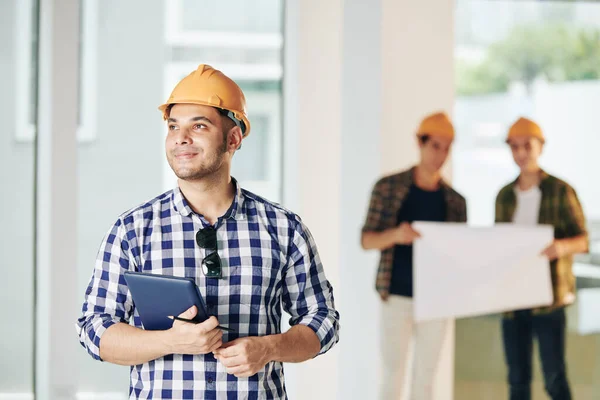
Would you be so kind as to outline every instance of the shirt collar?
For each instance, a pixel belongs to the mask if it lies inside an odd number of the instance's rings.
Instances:
[[[539,185],[540,189],[543,189],[546,185],[550,176],[547,172],[541,169],[540,170],[540,181]],[[513,190],[516,189],[520,175],[511,183],[511,185]]]
[[[240,185],[235,178],[231,178],[235,186],[236,192],[234,199],[230,207],[220,219],[228,219],[241,220],[245,218],[244,215],[245,197]],[[195,213],[191,208],[187,200],[178,185],[173,189],[172,198],[173,206],[176,212],[183,216],[188,217]]]
[[[417,166],[413,166],[410,170],[410,173],[404,175],[403,180],[404,178],[403,184],[407,187],[411,187],[414,183],[414,174],[415,176]],[[443,179],[445,178],[440,178],[439,185],[441,189],[446,191],[450,189],[451,188],[449,184]]]

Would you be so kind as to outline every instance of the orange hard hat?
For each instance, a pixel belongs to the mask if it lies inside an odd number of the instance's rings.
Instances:
[[[165,121],[168,117],[169,107],[174,104],[195,104],[215,107],[229,111],[228,115],[241,129],[245,138],[250,132],[250,124],[247,113],[245,96],[239,86],[231,79],[218,70],[208,65],[200,64],[198,68],[182,79],[173,90],[167,102],[158,108],[163,114]]]
[[[417,136],[419,137],[427,135],[432,136],[447,138],[453,141],[454,137],[454,129],[452,124],[446,113],[442,112],[436,112],[438,113],[431,114],[425,117],[422,121],[417,131]]]
[[[510,128],[507,137],[506,142],[510,141],[510,139],[518,137],[533,137],[540,140],[540,141],[545,142],[545,138],[542,131],[540,126],[532,120],[522,117],[521,116]]]

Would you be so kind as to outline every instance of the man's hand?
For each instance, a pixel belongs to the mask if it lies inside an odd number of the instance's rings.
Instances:
[[[543,250],[542,255],[545,256],[551,261],[555,260],[565,255],[566,255],[566,249],[564,245],[558,240],[554,240],[547,248]]]
[[[403,222],[395,229],[394,233],[395,243],[398,244],[404,245],[413,244],[414,240],[422,236],[418,232],[413,229],[410,223]]]
[[[269,361],[270,348],[263,337],[243,337],[224,344],[220,349],[214,351],[215,358],[225,366],[228,374],[232,374],[239,378],[249,377],[262,370]]]
[[[220,324],[214,316],[199,324],[189,323],[175,320],[171,329],[167,330],[171,349],[173,354],[205,354],[210,353],[222,346],[223,332],[219,329],[214,329]],[[195,317],[197,313],[196,305],[192,307],[178,316],[182,318],[191,319]]]

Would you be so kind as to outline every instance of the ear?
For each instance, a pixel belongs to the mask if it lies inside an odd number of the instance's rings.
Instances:
[[[234,126],[229,132],[227,136],[227,147],[228,151],[230,151],[234,152],[240,148],[242,144],[243,136],[241,129],[238,126]]]

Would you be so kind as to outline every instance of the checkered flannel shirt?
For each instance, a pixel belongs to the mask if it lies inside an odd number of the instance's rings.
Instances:
[[[222,261],[223,279],[206,278],[200,270],[205,251],[195,244],[195,233],[208,225],[207,221],[192,210],[178,188],[167,192],[121,216],[109,231],[101,245],[77,326],[80,342],[93,358],[100,360],[99,348],[103,333],[113,324],[123,322],[142,329],[142,324],[123,276],[125,270],[194,278],[211,314],[217,316],[221,324],[234,328],[236,332],[224,332],[223,342],[246,336],[261,336],[280,333],[281,308],[291,315],[290,325],[304,325],[314,330],[320,341],[322,355],[338,341],[339,315],[335,309],[332,288],[325,276],[313,237],[298,216],[241,188],[237,184],[237,193],[230,210],[217,221],[218,252]],[[206,355],[190,355],[172,354],[131,368],[129,399],[287,399],[281,362],[270,362],[258,373],[248,378],[237,378],[229,374],[211,353]]]
[[[571,238],[587,234],[586,222],[582,208],[575,190],[567,183],[542,171],[541,176],[540,189],[542,193],[538,223],[552,225],[554,229],[554,238],[559,239]],[[575,299],[575,277],[573,273],[573,256],[569,255],[550,262],[551,277],[553,289],[553,304],[549,307],[537,308],[531,311],[535,313],[548,312],[573,303]],[[496,207],[495,220],[499,223],[512,223],[517,204],[515,189],[517,184],[517,179],[501,189],[496,199]],[[513,313],[505,313],[505,317],[510,317]]]
[[[413,183],[415,167],[409,170],[382,178],[374,185],[366,220],[361,232],[380,232],[395,227],[397,223],[397,215],[405,200]],[[466,200],[446,183],[442,181],[441,186],[446,204],[446,222],[467,222]],[[381,251],[381,255],[376,278],[376,290],[384,296],[389,294],[393,264],[394,247],[392,247]]]

